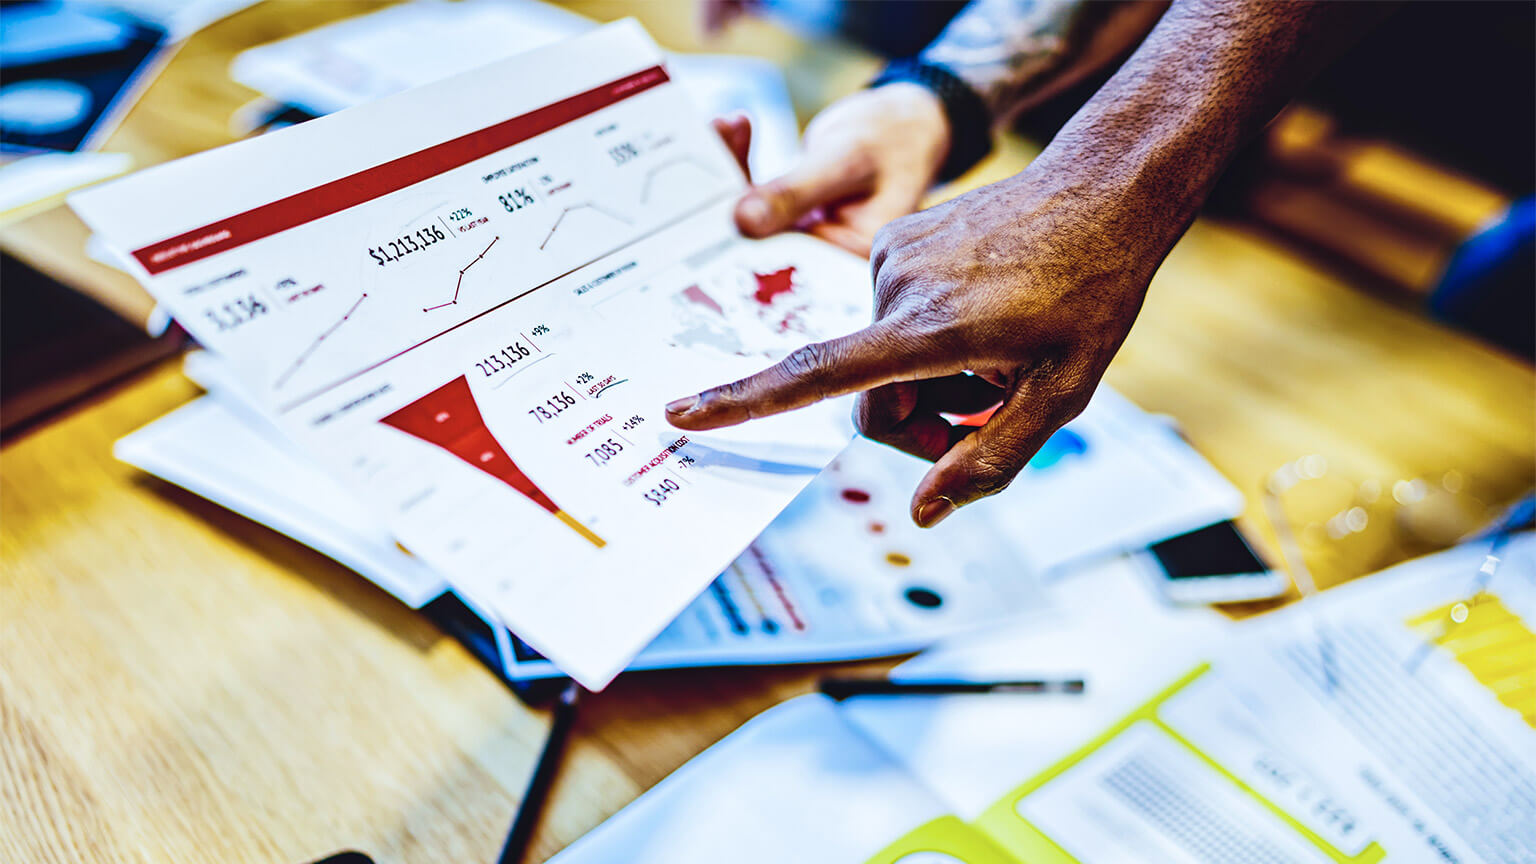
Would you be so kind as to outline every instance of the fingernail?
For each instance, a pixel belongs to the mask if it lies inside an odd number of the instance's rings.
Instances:
[[[770,205],[759,195],[750,195],[741,202],[738,212],[740,220],[748,224],[748,226],[756,230],[766,230],[772,215]]]
[[[699,403],[700,398],[697,394],[689,397],[681,398],[669,403],[665,407],[666,413],[673,415],[682,415],[686,414],[690,411]]]
[[[955,502],[946,497],[940,496],[926,502],[919,508],[916,521],[919,527],[930,528],[947,518],[956,508]]]

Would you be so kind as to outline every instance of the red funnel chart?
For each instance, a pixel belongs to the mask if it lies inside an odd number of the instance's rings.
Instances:
[[[383,423],[445,450],[510,486],[559,519],[599,549],[606,545],[604,540],[558,506],[518,468],[486,426],[465,377],[461,376],[379,420]]]

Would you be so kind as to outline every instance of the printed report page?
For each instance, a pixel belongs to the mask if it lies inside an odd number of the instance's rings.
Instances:
[[[853,331],[869,322],[868,264],[805,235],[746,241],[734,231],[730,212],[746,181],[729,153],[664,70],[660,51],[636,24],[625,20],[567,42],[266,136],[171,163],[75,196],[70,203],[189,332],[228,362],[244,388],[289,439],[375,511],[400,542],[585,686],[602,687],[740,552],[849,441],[848,405],[839,401],[710,434],[684,434],[667,424],[661,407],[669,400],[756,371],[804,343]]]

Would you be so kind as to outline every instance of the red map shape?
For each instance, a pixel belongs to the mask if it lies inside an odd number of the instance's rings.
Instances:
[[[461,376],[383,418],[381,422],[443,449],[512,487],[552,514],[559,514],[559,508],[516,465],[496,440],[484,422],[465,377]]]
[[[761,304],[769,306],[778,295],[792,292],[795,268],[791,266],[765,274],[753,272],[757,285],[754,295],[755,300]]]
[[[695,284],[688,287],[681,292],[683,297],[693,303],[709,309],[722,317],[726,316],[724,310],[719,303],[699,286]]]

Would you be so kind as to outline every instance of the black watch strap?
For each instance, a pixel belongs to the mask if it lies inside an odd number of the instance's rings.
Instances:
[[[869,84],[871,88],[891,83],[908,82],[925,86],[940,99],[950,126],[950,148],[936,179],[940,183],[952,181],[971,168],[990,152],[992,144],[991,133],[992,117],[982,98],[968,85],[943,66],[923,62],[918,57],[894,60]]]

